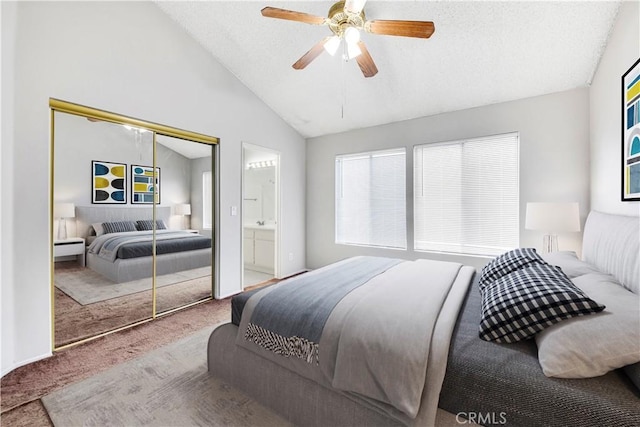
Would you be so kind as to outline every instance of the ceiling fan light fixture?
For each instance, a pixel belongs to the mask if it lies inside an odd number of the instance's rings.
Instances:
[[[340,45],[341,39],[337,36],[332,36],[334,37],[329,38],[323,47],[331,56],[334,56],[338,49]]]
[[[347,43],[347,59],[353,59],[357,57],[362,54],[362,52],[360,48],[357,43]]]
[[[344,38],[346,42],[350,45],[357,45],[357,44],[360,40],[360,33],[358,29],[354,27],[349,27],[345,29],[344,34]]]

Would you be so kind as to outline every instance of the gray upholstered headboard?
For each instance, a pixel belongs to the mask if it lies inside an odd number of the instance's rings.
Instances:
[[[123,207],[101,206],[76,206],[76,218],[77,236],[87,238],[90,233],[91,223],[119,221],[133,221],[147,219],[152,219],[153,211],[152,207],[148,205],[143,207]],[[171,213],[171,208],[168,206],[158,206],[156,209],[156,219],[161,219],[168,223]]]
[[[640,217],[616,215],[592,211],[587,218],[584,231],[582,253],[584,261],[596,266],[599,270],[612,275],[625,287],[636,294],[640,294]]]

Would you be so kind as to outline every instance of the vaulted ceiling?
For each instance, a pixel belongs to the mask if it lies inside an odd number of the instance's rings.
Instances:
[[[266,0],[258,1],[157,2],[158,7],[184,28],[222,64],[304,137],[310,137],[556,92],[590,85],[618,11],[620,1],[527,1],[368,1],[364,9],[367,19],[395,19],[434,21],[435,33],[428,39],[376,35],[364,33],[362,37],[379,70],[373,78],[364,78],[354,59],[345,63],[339,57],[323,53],[304,70],[294,70],[291,65],[320,40],[331,33],[327,27],[262,17],[260,12],[263,7],[269,6],[326,16],[333,2],[321,1],[290,2]]]

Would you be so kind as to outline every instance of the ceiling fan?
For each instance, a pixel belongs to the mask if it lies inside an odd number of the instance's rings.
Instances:
[[[434,23],[429,21],[388,20],[373,20],[367,21],[363,10],[366,0],[347,0],[336,2],[330,9],[327,18],[300,12],[271,7],[264,7],[261,12],[265,17],[296,21],[316,25],[327,25],[335,35],[325,37],[293,64],[293,69],[303,69],[308,65],[325,50],[333,56],[336,52],[344,39],[345,59],[355,59],[365,77],[371,77],[377,74],[378,70],[364,43],[360,38],[360,30],[373,34],[423,38],[429,38],[434,32]]]

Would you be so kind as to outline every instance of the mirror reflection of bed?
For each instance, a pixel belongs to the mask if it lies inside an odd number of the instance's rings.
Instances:
[[[153,246],[156,253],[156,314],[211,298],[212,294],[211,266],[212,262],[212,146],[157,134],[156,155],[157,174],[153,174],[153,133],[117,124],[91,120],[55,111],[54,176],[53,196],[54,202],[54,344],[56,348],[148,319],[153,318]],[[87,174],[96,167],[95,161],[124,166],[124,203],[96,203],[92,175]],[[145,195],[143,191],[136,192],[136,179],[144,180],[145,173],[157,191]],[[154,193],[156,198],[154,215]]]

